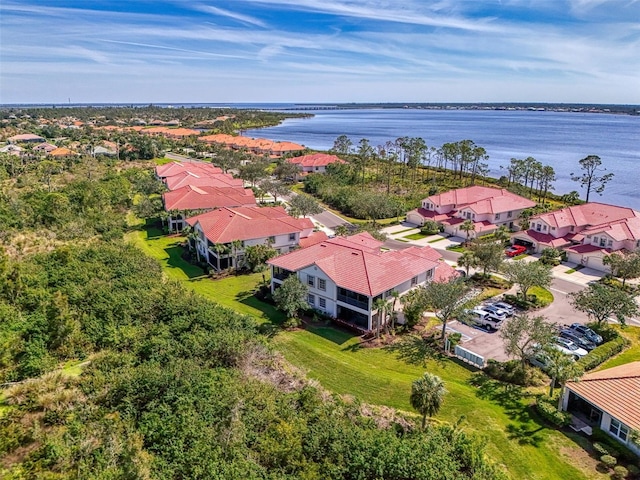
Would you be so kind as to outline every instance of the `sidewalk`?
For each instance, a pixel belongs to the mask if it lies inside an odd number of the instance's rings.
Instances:
[[[414,225],[404,222],[400,225],[396,225],[384,228],[380,232],[387,234],[389,239],[402,241],[415,246],[430,246],[435,249],[445,249],[449,246],[453,245],[457,245],[464,241],[464,239],[460,237],[448,237],[443,234],[438,234],[432,235],[416,240],[410,240],[405,238],[407,236],[420,233],[420,228],[418,227],[412,228]]]

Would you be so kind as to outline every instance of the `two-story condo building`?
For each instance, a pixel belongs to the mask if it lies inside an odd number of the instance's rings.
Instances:
[[[366,232],[348,237],[336,237],[303,249],[286,254],[270,260],[271,272],[271,291],[275,291],[287,277],[294,275],[309,288],[308,301],[310,306],[361,331],[370,331],[377,327],[380,316],[375,306],[377,299],[392,300],[394,291],[401,295],[436,278],[446,278],[455,274],[454,269],[441,260],[440,254],[430,247],[413,247],[397,251],[381,251],[382,244]]]
[[[322,153],[316,153],[297,157],[292,157],[287,159],[288,162],[299,166],[302,176],[311,173],[325,173],[328,165],[335,163],[339,163],[343,164],[347,162],[334,155]]]
[[[513,235],[512,242],[525,245],[539,253],[546,248],[558,248],[566,251],[569,262],[580,264],[605,272],[610,268],[602,263],[604,257],[614,251],[625,250],[632,251],[640,247],[640,212],[628,208],[594,202],[569,207],[555,211],[532,216],[529,221],[530,225],[529,229]]]
[[[187,185],[178,189],[163,193],[162,197],[164,209],[169,213],[168,224],[170,231],[180,231],[186,226],[185,219],[190,216],[217,208],[225,207],[256,206],[256,202],[253,191],[249,188],[237,187],[216,187]]]
[[[244,247],[268,243],[280,253],[285,253],[299,246],[301,239],[307,239],[306,244],[310,244],[313,238],[320,240],[327,238],[325,234],[317,235],[313,234],[314,225],[309,218],[296,218],[289,216],[283,207],[253,207],[221,208],[186,219],[187,223],[192,226],[196,237],[194,246],[200,258],[204,260],[217,271],[232,267],[240,268],[243,264]]]
[[[457,189],[431,196],[423,200],[421,207],[407,213],[407,222],[422,226],[427,220],[433,220],[444,226],[445,232],[451,235],[466,237],[466,232],[460,231],[460,225],[466,220],[472,220],[476,229],[470,233],[470,237],[491,233],[503,224],[510,229],[516,228],[518,219],[523,210],[534,207],[536,203],[506,190],[480,186],[473,186],[468,188]]]

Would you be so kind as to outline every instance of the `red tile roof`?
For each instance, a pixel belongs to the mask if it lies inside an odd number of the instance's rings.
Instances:
[[[187,185],[197,186],[226,187],[243,187],[244,183],[242,179],[235,179],[229,174],[220,173],[216,174],[196,173],[185,171],[185,172],[165,178],[165,183],[169,190],[175,190]]]
[[[585,375],[580,380],[566,383],[567,388],[594,405],[606,412],[632,429],[640,429],[640,361],[630,363]]]
[[[348,237],[337,237],[301,250],[295,251],[271,260],[267,263],[293,272],[314,264],[319,268],[340,287],[369,296],[375,296],[399,285],[424,272],[439,266],[440,254],[430,247],[411,247],[405,250],[380,252],[381,243],[372,238],[369,234],[362,233]]]
[[[255,206],[256,203],[253,191],[250,189],[231,187],[218,187],[204,186],[200,187],[189,185],[162,194],[165,210],[169,211],[174,210],[191,210],[210,209],[222,207]]]
[[[635,217],[640,217],[640,213],[630,208],[622,207],[594,202],[573,206],[550,212],[537,215],[531,217],[530,221],[541,220],[551,226],[560,228],[571,226],[584,228],[588,227],[590,228],[617,222]]]
[[[10,142],[27,142],[44,141],[46,140],[42,137],[34,134],[29,133],[25,134],[20,134],[12,136],[7,139]]]
[[[330,164],[335,163],[346,163],[345,161],[336,156],[322,153],[316,153],[314,154],[306,155],[287,159],[288,162],[299,165],[303,167],[325,167]]]
[[[156,166],[155,171],[156,175],[160,178],[164,178],[189,171],[195,173],[205,172],[211,174],[222,173],[222,169],[209,163],[197,162],[172,162],[165,164]]]
[[[531,238],[535,241],[552,247],[557,248],[563,247],[571,244],[570,238],[574,236],[557,237],[530,229],[525,232],[527,236]]]
[[[584,254],[585,253],[592,253],[597,251],[605,253],[609,253],[609,250],[605,249],[605,248],[594,245],[588,244],[582,244],[564,248],[568,251],[572,251],[572,252]]]
[[[440,222],[451,217],[447,214],[439,214],[437,211],[427,210],[423,208],[418,208],[408,213],[413,213],[413,212],[417,213],[427,220],[432,220],[438,222]]]
[[[476,213],[500,213],[515,210],[534,207],[536,205],[533,201],[512,193],[507,190],[480,186],[473,186],[471,187],[457,189],[428,197],[429,201],[437,206],[453,205],[455,209],[459,210],[462,208],[469,207]]]
[[[435,282],[446,283],[452,278],[460,277],[460,273],[458,272],[444,261],[440,261],[436,268],[433,280]]]
[[[60,157],[77,155],[76,153],[69,149],[64,147],[59,147],[52,150],[47,153],[50,156]]]
[[[249,240],[293,233],[301,233],[305,230],[313,230],[313,222],[307,218],[296,218],[289,216],[283,207],[244,207],[230,208],[226,207],[186,219],[190,226],[195,226],[198,222],[207,239],[214,243],[227,243],[237,240]]]
[[[304,248],[326,241],[328,237],[325,232],[321,231],[316,231],[318,232],[314,232],[305,238],[301,238],[299,242],[299,247]]]

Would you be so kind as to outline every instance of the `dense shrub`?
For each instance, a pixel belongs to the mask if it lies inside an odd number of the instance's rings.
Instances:
[[[540,258],[540,262],[547,265],[555,266],[560,265],[561,261],[561,254],[560,250],[553,248],[546,248],[542,250]]]
[[[617,463],[617,462],[616,458],[610,455],[604,455],[600,457],[600,460],[601,464],[608,468],[613,468]]]
[[[618,450],[604,443],[600,442],[594,442],[593,446],[594,450],[599,456],[608,455],[615,457],[617,457],[621,454]]]
[[[626,478],[629,473],[628,469],[623,466],[615,466],[614,468],[614,472],[612,476],[615,480],[622,480]]]
[[[557,402],[553,401],[553,400],[543,396],[538,396],[536,402],[536,408],[539,414],[548,422],[559,427],[563,427],[569,425],[571,422],[571,415],[567,412],[562,412],[557,409]]]
[[[444,227],[436,222],[432,220],[428,220],[421,229],[421,233],[428,235],[433,235],[441,232],[444,231]]]
[[[636,454],[624,445],[613,438],[606,432],[599,428],[593,428],[592,439],[606,449],[608,454],[622,461],[630,463],[635,463],[639,460]]]
[[[523,367],[522,363],[517,360],[510,360],[506,362],[501,362],[491,359],[489,359],[484,370],[486,374],[495,379],[504,382],[522,386],[529,386],[540,385],[543,381],[543,374],[539,369],[531,368],[527,366]]]
[[[629,345],[629,341],[625,338],[619,335],[618,337],[603,344],[594,349],[585,356],[583,357],[577,362],[583,370],[587,371],[595,368],[613,356],[621,352],[626,347]]]

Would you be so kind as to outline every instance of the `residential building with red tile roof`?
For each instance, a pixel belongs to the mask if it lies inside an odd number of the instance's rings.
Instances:
[[[196,235],[195,248],[200,258],[205,260],[213,269],[220,270],[232,267],[240,267],[243,263],[244,247],[268,243],[280,253],[284,253],[298,247],[301,239],[308,237],[312,234],[314,226],[311,220],[307,218],[295,218],[290,216],[283,207],[254,207],[220,208],[203,214],[188,218],[187,223],[192,226]],[[234,241],[239,241],[241,246],[237,248],[233,245]]]
[[[187,185],[178,189],[161,194],[165,211],[169,212],[168,223],[169,231],[181,231],[185,225],[185,219],[190,216],[212,210],[216,208],[226,207],[257,206],[254,194],[250,188],[236,187],[219,187]]]
[[[598,427],[640,456],[640,445],[632,440],[631,431],[640,431],[640,360],[596,372],[585,374],[580,380],[567,382],[561,400],[562,410],[570,412],[589,425]]]
[[[322,153],[316,153],[314,154],[305,155],[298,157],[292,157],[287,159],[288,162],[299,166],[303,175],[310,173],[325,173],[327,166],[334,163],[338,163],[343,164],[347,162],[334,155]]]
[[[594,202],[568,207],[558,210],[532,216],[529,221],[529,230],[516,233],[513,237],[514,242],[528,246],[537,253],[548,247],[566,250],[568,261],[604,272],[610,271],[609,267],[603,264],[603,260],[610,252],[625,250],[632,251],[640,247],[640,212],[629,208]]]
[[[35,151],[40,152],[49,153],[58,148],[56,145],[50,143],[44,142],[37,145],[32,149]]]
[[[464,188],[452,190],[423,199],[421,207],[407,213],[407,222],[422,226],[427,220],[433,220],[443,225],[446,233],[456,236],[466,236],[466,232],[460,231],[460,225],[466,220],[471,220],[475,226],[475,230],[469,233],[471,237],[491,233],[501,226],[504,225],[511,229],[517,226],[517,222],[523,210],[534,207],[536,203],[530,200],[503,189],[479,186],[473,186]]]
[[[268,263],[271,267],[271,288],[274,292],[288,276],[294,275],[309,287],[308,302],[310,306],[359,330],[365,332],[375,329],[379,321],[384,322],[374,305],[377,299],[392,301],[394,291],[402,295],[414,288],[432,280],[439,274],[435,273],[442,265],[447,274],[454,275],[453,269],[441,260],[441,255],[430,247],[413,247],[396,251],[381,251],[382,243],[366,232],[347,237],[335,237],[305,248],[271,259]]]
[[[53,157],[66,157],[79,155],[77,153],[65,147],[58,147],[48,152],[47,155]]]
[[[20,134],[9,137],[7,140],[10,143],[40,143],[45,142],[45,138],[34,134],[28,133],[26,134]]]
[[[161,165],[155,166],[155,174],[158,179],[162,179],[187,172],[213,174],[222,173],[222,169],[209,163],[199,162],[181,162],[176,161]]]
[[[219,173],[214,174],[199,172],[195,173],[191,171],[186,171],[179,174],[164,178],[164,182],[169,190],[175,190],[187,185],[202,187],[206,186],[215,187],[243,187],[244,183],[242,179],[236,179],[230,174]]]

